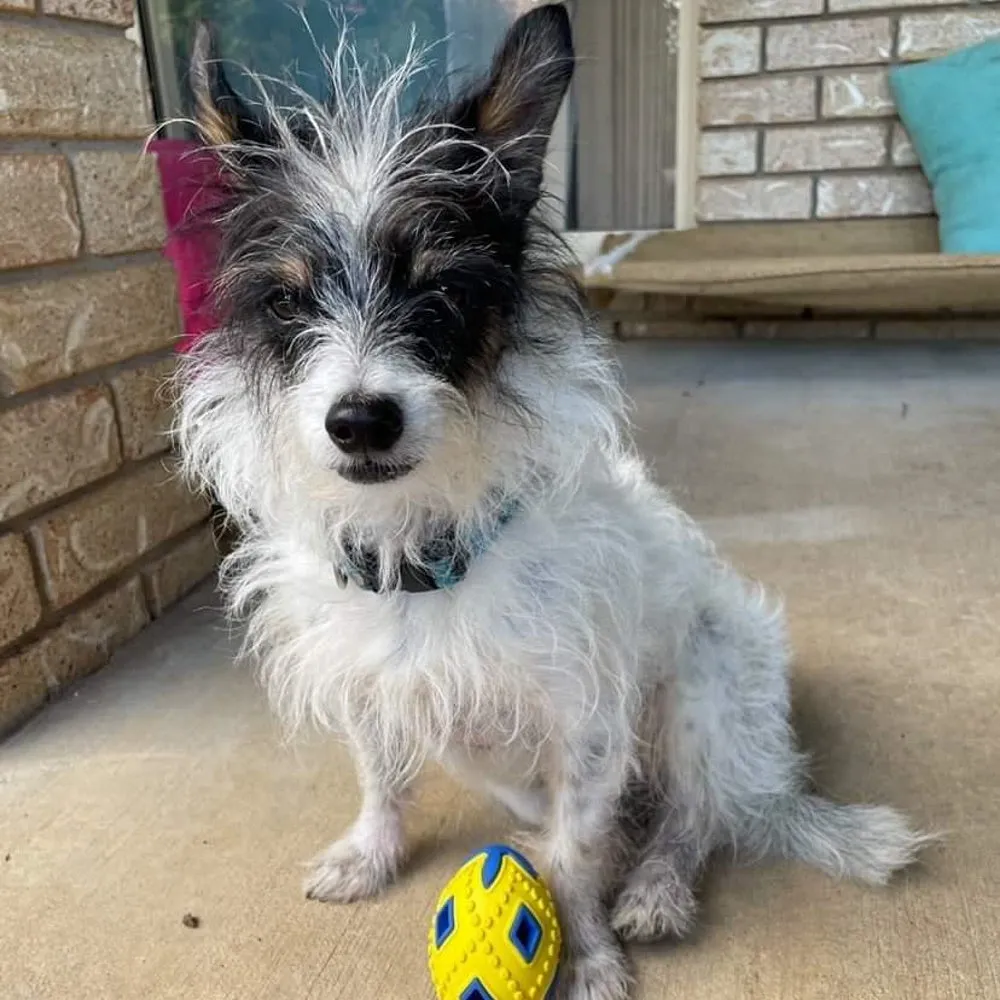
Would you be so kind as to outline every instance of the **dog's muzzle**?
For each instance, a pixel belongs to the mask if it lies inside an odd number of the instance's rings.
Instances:
[[[411,471],[412,465],[391,461],[391,453],[405,431],[405,421],[402,408],[392,396],[349,394],[337,401],[328,411],[325,421],[325,428],[329,437],[342,455],[350,460],[338,468],[338,473],[348,481],[359,484],[371,484],[387,482],[401,477]]]

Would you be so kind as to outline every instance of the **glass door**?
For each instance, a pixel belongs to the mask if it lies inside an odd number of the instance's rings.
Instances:
[[[549,152],[546,185],[563,207],[560,222],[567,231],[606,232],[673,228],[677,220],[678,135],[685,143],[678,103],[678,0],[572,0],[567,4],[572,15],[579,59],[574,86],[556,126]],[[362,62],[403,60],[412,42],[427,52],[428,70],[421,85],[458,87],[488,66],[494,49],[510,22],[534,4],[532,0],[299,0],[293,5],[276,0],[145,0],[141,8],[160,121],[185,118],[190,112],[186,84],[189,45],[197,19],[212,21],[234,85],[253,101],[253,88],[239,78],[242,65],[265,77],[289,79],[319,99],[326,93],[320,47],[331,44],[344,24]],[[167,135],[185,136],[184,124],[167,125]]]

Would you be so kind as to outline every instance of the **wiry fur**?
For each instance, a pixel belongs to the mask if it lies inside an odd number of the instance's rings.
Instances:
[[[215,494],[243,532],[224,570],[232,614],[247,618],[247,639],[275,708],[291,729],[310,722],[345,735],[354,752],[365,803],[355,826],[319,858],[306,886],[313,897],[344,902],[372,895],[389,883],[405,856],[402,813],[407,787],[428,757],[496,796],[526,824],[542,828],[539,850],[562,911],[568,952],[561,994],[570,1000],[624,998],[629,982],[615,930],[629,940],[685,933],[694,917],[694,887],[706,858],[717,848],[803,859],[832,873],[880,883],[912,859],[922,839],[889,807],[838,806],[811,793],[789,723],[788,652],[781,615],[721,561],[696,526],[652,483],[630,440],[617,375],[536,212],[542,143],[568,79],[565,18],[556,8],[540,8],[516,26],[483,90],[467,98],[475,108],[404,119],[396,105],[410,70],[399,71],[377,91],[339,82],[332,106],[306,102],[292,113],[267,102],[253,115],[223,92],[198,98],[207,108],[232,195],[219,224],[225,237],[218,288],[226,320],[184,363],[178,432],[188,475]],[[428,535],[447,523],[461,539],[491,529],[500,503],[516,497],[518,511],[455,589],[422,594],[372,593],[336,582],[347,538],[360,538],[377,550],[387,586],[401,555],[416,560]],[[389,462],[396,477],[368,485],[350,481],[323,427],[326,410],[339,396],[360,390],[400,399],[407,430]],[[461,317],[443,340],[446,357],[419,348],[406,318],[420,294],[421,268],[457,269],[491,308],[458,296],[449,304]],[[408,274],[400,291],[378,256],[405,231]],[[270,298],[293,284],[300,321],[291,329],[268,312]],[[491,235],[484,240],[458,223],[469,214]],[[608,875],[611,858],[625,860],[619,878]],[[457,226],[435,229],[441,214]]]

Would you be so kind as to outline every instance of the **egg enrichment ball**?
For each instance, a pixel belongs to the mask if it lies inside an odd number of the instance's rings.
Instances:
[[[519,853],[508,846],[494,845],[475,853],[451,879],[439,899],[429,934],[429,961],[431,977],[439,1000],[549,1000],[553,995],[561,948],[561,932],[551,894],[530,863]]]

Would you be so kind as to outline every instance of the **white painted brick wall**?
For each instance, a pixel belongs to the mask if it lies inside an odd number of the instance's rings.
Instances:
[[[932,200],[926,180],[918,170],[891,174],[828,175],[818,178],[816,211],[817,217],[831,219],[876,216],[904,216],[929,214],[932,210]]]
[[[814,78],[809,76],[773,76],[702,82],[699,88],[699,117],[702,126],[758,123],[762,124],[812,121],[816,116],[816,87]]]
[[[898,53],[905,60],[923,59],[975,44],[1000,34],[1000,9],[978,6],[965,11],[933,12],[903,15],[900,19]]]
[[[701,31],[701,74],[703,78],[712,78],[748,75],[758,72],[761,67],[761,46],[762,32],[759,27],[750,26],[746,27],[728,27]]]
[[[918,166],[918,156],[905,129],[900,122],[893,124],[893,130],[891,142],[891,158],[894,165],[900,167]]]
[[[701,176],[708,177],[755,174],[757,167],[758,132],[754,129],[736,129],[730,130],[705,132],[700,136],[699,151],[699,169]]]
[[[853,12],[881,10],[903,7],[911,8],[916,7],[954,6],[962,0],[829,0],[829,9],[831,13]]]
[[[887,69],[871,70],[824,74],[822,81],[821,113],[823,117],[836,118],[884,117],[894,114],[894,104],[889,86]]]
[[[735,180],[704,180],[699,183],[697,212],[699,220],[707,222],[716,221],[785,220],[810,218],[812,203],[812,181],[808,178],[775,178],[761,177]]]
[[[851,18],[780,24],[770,27],[767,34],[765,64],[767,71],[878,63],[885,63],[891,58],[893,42],[893,22],[887,17]]]
[[[925,59],[1000,36],[1000,0],[702,0],[702,82],[699,95],[701,185],[697,208],[702,221],[920,215],[933,213],[932,198],[912,144],[898,120],[888,81],[888,70],[893,63]]]
[[[763,162],[764,171],[770,173],[827,171],[881,166],[886,160],[888,155],[888,127],[880,123],[866,123],[767,129],[765,136]]]
[[[760,21],[792,17],[819,15],[823,13],[823,0],[702,0],[701,17],[702,23],[753,21]]]

